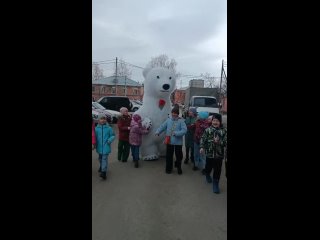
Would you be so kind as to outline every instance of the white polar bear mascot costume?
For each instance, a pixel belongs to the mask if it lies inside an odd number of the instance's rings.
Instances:
[[[168,118],[168,114],[170,114],[172,109],[170,97],[171,93],[175,90],[176,84],[176,77],[172,70],[162,67],[157,67],[153,68],[144,68],[143,75],[145,79],[144,84],[144,89],[143,104],[136,113],[140,115],[143,120],[142,125],[147,128],[151,128],[148,134],[142,136],[141,153],[142,160],[154,160],[159,158],[159,156],[165,156],[165,146],[163,143],[163,138],[155,136],[155,132],[164,121]]]

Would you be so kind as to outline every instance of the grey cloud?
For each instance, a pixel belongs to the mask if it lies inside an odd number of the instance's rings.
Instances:
[[[198,74],[206,72],[214,74],[219,74],[222,59],[226,59],[227,55],[226,48],[226,34],[221,33],[221,28],[226,28],[227,15],[226,4],[226,0],[156,1],[139,0],[138,1],[93,0],[93,31],[92,36],[93,44],[92,49],[93,61],[112,59],[116,57],[120,57],[133,64],[144,67],[151,58],[160,54],[167,54],[169,58],[175,58],[178,63],[177,70],[188,74]],[[132,73],[139,78],[140,70],[135,68]]]

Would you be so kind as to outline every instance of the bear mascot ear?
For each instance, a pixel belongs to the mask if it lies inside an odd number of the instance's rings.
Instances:
[[[148,74],[151,69],[151,67],[146,67],[143,71],[143,75],[146,80],[147,73]]]

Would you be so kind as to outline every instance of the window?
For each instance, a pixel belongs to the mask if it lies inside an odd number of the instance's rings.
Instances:
[[[111,87],[111,94],[115,94],[116,90],[116,88],[115,87]]]
[[[133,94],[136,95],[140,94],[139,93],[138,89],[136,88],[133,89]]]
[[[216,99],[212,98],[198,97],[196,98],[194,98],[194,106],[197,107],[218,107]]]
[[[92,86],[92,92],[95,92],[95,88],[96,87]]]
[[[124,86],[123,90],[123,94],[126,94],[126,88]]]

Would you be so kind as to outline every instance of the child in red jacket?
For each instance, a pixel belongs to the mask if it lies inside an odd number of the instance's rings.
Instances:
[[[129,137],[130,129],[131,117],[128,113],[128,109],[124,107],[123,106],[120,110],[121,115],[119,118],[117,123],[119,131],[118,153],[118,160],[126,163],[129,156],[130,150]]]
[[[198,115],[198,119],[195,124],[194,144],[194,165],[193,170],[195,171],[199,169],[202,169],[202,174],[205,174],[205,156],[202,154],[200,154],[200,150],[199,143],[200,145],[200,140],[205,130],[205,129],[209,127],[207,119],[209,117],[209,113],[207,112],[199,112]]]

